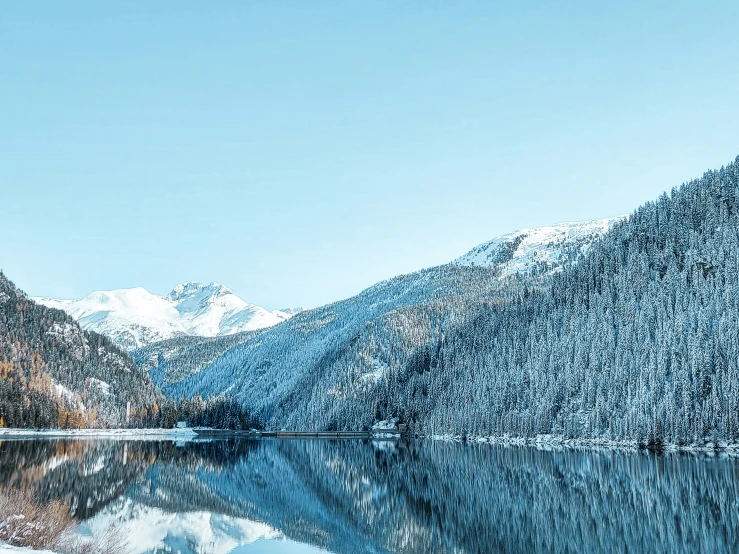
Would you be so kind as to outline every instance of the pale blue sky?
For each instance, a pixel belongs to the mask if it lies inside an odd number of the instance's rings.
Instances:
[[[0,268],[30,294],[74,299],[94,290],[140,286],[162,295],[184,280],[223,281],[244,299],[270,307],[315,306],[351,295],[383,278],[446,262],[491,237],[523,227],[617,215],[706,170],[730,162],[739,152],[739,2],[536,2],[448,1],[102,2],[3,2],[0,12]]]

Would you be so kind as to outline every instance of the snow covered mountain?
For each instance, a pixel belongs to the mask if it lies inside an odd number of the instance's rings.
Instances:
[[[301,428],[331,428],[348,423],[355,415],[349,398],[364,398],[383,387],[388,376],[426,374],[444,334],[486,304],[502,304],[520,299],[522,286],[541,287],[560,268],[573,263],[620,218],[609,220],[562,224],[538,229],[523,230],[490,241],[451,263],[382,281],[351,298],[300,313],[284,324],[233,341],[225,338],[197,339],[186,337],[164,342],[133,352],[136,361],[168,395],[178,398],[199,394],[217,396],[224,393],[243,403],[253,413],[262,414],[278,427]],[[523,278],[513,283],[503,277],[518,273]],[[358,427],[372,421],[353,421]]]
[[[95,292],[83,299],[74,301],[39,298],[34,300],[47,306],[62,309],[79,321],[83,328],[107,335],[119,345],[128,350],[138,349],[159,341],[185,336],[213,337],[260,329],[280,323],[301,312],[301,308],[270,311],[244,301],[222,284],[189,282],[176,286],[168,296],[162,297],[150,293],[141,287],[137,288]],[[462,266],[495,268],[501,277],[516,273],[532,274],[556,271],[586,252],[590,245],[624,217],[573,223],[565,223],[533,229],[524,229],[492,239],[452,262],[452,266]]]
[[[579,255],[585,253],[593,242],[602,236],[615,224],[624,220],[626,216],[580,222],[567,222],[539,228],[523,229],[495,238],[476,247],[466,254],[453,261],[453,265],[466,266],[498,267],[502,276],[518,273],[544,272],[560,270],[567,262],[576,260]]]
[[[245,302],[225,286],[214,282],[208,285],[196,282],[188,282],[176,286],[167,297],[154,295],[142,287],[95,292],[80,300],[59,300],[47,298],[36,298],[37,302],[50,307],[62,309],[78,321],[83,328],[106,335],[123,348],[131,350],[159,341],[185,335],[210,337],[226,335],[268,327],[290,318],[293,314],[287,311],[269,311],[259,306]]]

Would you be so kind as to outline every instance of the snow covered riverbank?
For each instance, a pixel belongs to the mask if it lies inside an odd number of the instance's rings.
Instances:
[[[590,438],[574,439],[556,435],[539,435],[535,437],[497,436],[486,436],[447,434],[419,435],[409,435],[418,439],[498,445],[532,447],[540,449],[635,450],[645,448],[635,440],[619,440]],[[118,440],[168,440],[185,441],[193,439],[201,434],[197,431],[213,431],[188,428],[158,429],[12,429],[0,428],[0,439],[57,438],[74,438],[78,439],[95,438]],[[731,444],[724,442],[703,441],[699,443],[687,445],[664,444],[659,448],[651,448],[665,452],[687,452],[715,454],[722,454],[739,457],[739,444]],[[402,437],[398,429],[373,427],[371,434],[372,439],[398,439]],[[281,438],[280,433],[264,433],[275,438]],[[205,432],[202,437],[209,438],[210,434]]]
[[[98,438],[134,440],[154,440],[167,439],[186,440],[197,436],[196,432],[190,428],[164,429],[22,429],[0,428],[0,438],[6,437],[11,438]]]
[[[578,449],[601,450],[605,449],[618,450],[638,450],[645,447],[634,440],[619,440],[591,438],[573,439],[555,435],[539,435],[535,437],[495,436],[484,436],[444,434],[422,436],[417,434],[417,438],[424,438],[442,441],[477,443],[508,446],[520,446],[533,447],[541,449]],[[700,443],[688,445],[664,444],[657,448],[651,449],[667,452],[722,453],[727,455],[739,457],[739,444],[731,444],[723,442],[716,442],[705,441]]]
[[[48,550],[35,550],[30,548],[18,547],[11,546],[6,544],[0,543],[0,554],[55,554]]]

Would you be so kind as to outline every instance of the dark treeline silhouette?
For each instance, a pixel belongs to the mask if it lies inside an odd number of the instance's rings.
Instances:
[[[156,404],[152,409],[140,411],[132,411],[128,423],[128,427],[139,428],[171,428],[180,423],[193,427],[205,427],[221,429],[240,430],[262,429],[262,424],[260,420],[252,416],[245,407],[234,399],[223,395],[202,400],[198,394],[190,398],[182,398],[176,401],[170,398],[164,399],[160,404]]]

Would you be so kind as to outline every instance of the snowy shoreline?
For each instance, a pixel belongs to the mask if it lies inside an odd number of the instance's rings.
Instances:
[[[33,554],[55,554],[49,550],[39,550],[28,547],[17,547],[9,545],[10,544],[0,542],[0,554],[20,554],[24,553]]]
[[[4,437],[17,438],[65,438],[69,437],[80,438],[133,439],[145,440],[150,439],[170,438],[180,440],[186,440],[196,437],[197,433],[192,429],[188,428],[178,429],[152,429],[148,428],[114,429],[32,429],[0,428],[0,439]]]
[[[570,439],[557,435],[539,435],[535,437],[461,435],[457,434],[411,434],[409,438],[434,441],[505,446],[531,447],[543,450],[561,449],[576,450],[624,450],[629,451],[648,450],[658,452],[671,452],[723,454],[739,457],[739,444],[706,441],[700,444],[682,445],[666,443],[657,448],[645,446],[634,440],[590,439]],[[155,429],[149,428],[105,429],[24,429],[0,428],[0,440],[4,438],[94,438],[130,440],[189,440],[200,436],[197,429],[189,428]],[[396,440],[402,438],[402,434],[393,429],[374,430],[367,438]],[[278,433],[266,433],[262,436],[279,439],[293,437],[288,432],[284,438]],[[206,434],[204,438],[213,438]]]
[[[635,440],[589,439],[569,439],[562,436],[552,435],[539,435],[535,437],[518,437],[505,435],[499,436],[486,436],[443,434],[433,435],[416,435],[416,437],[438,441],[509,446],[532,447],[543,450],[559,449],[582,450],[627,450],[631,451],[646,450],[657,452],[673,452],[719,454],[739,456],[739,444],[731,444],[723,442],[716,443],[708,441],[702,444],[682,445],[666,443],[657,448],[649,448]]]

